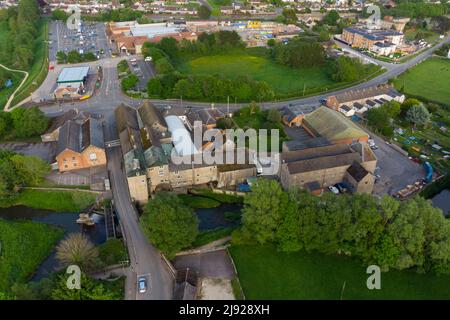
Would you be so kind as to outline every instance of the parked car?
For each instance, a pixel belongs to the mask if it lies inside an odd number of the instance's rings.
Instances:
[[[338,189],[334,186],[329,186],[328,188],[331,192],[335,194],[339,194],[340,193]]]
[[[152,61],[152,57],[150,56],[148,56],[145,58],[145,62],[151,62]]]
[[[138,287],[139,293],[145,293],[147,290],[146,278],[142,276],[143,277],[139,277],[138,282]]]

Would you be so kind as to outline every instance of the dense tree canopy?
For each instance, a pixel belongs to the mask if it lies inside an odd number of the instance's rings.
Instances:
[[[51,170],[48,164],[39,158],[32,156],[23,156],[10,151],[0,150],[0,198],[2,198],[13,195],[17,192],[21,186],[35,185],[42,181],[45,176]]]
[[[150,200],[145,209],[140,221],[141,228],[150,241],[170,259],[174,257],[176,253],[185,248],[190,246],[195,239],[198,233],[198,220],[192,209],[184,204],[176,195],[163,192],[158,192],[154,199]]]
[[[244,200],[243,219],[243,228],[233,235],[233,242],[254,241],[262,244],[270,242],[276,244],[280,250],[290,252],[302,250],[309,251],[316,251],[329,254],[343,254],[357,257],[367,264],[378,264],[384,271],[390,268],[401,269],[415,268],[420,271],[434,271],[442,273],[450,273],[450,221],[446,220],[441,210],[436,208],[427,200],[417,197],[401,202],[388,196],[378,199],[368,194],[341,195],[337,196],[329,192],[319,197],[302,190],[293,189],[288,192],[283,191],[276,181],[260,180]]]
[[[325,51],[320,43],[313,41],[305,41],[297,37],[292,39],[286,44],[279,43],[274,47],[273,54],[274,58],[278,63],[282,64],[287,65],[293,68],[308,67],[318,66],[322,65],[325,61]]]
[[[28,70],[32,64],[33,60],[33,53],[36,45],[35,41],[38,35],[37,29],[40,19],[38,5],[36,0],[20,0],[17,7],[12,7],[7,10],[4,18],[7,22],[7,38],[3,46],[0,46],[2,49],[0,53],[0,61],[19,69]]]

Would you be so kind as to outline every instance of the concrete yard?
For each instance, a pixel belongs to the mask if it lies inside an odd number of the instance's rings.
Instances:
[[[230,280],[234,278],[234,270],[230,259],[226,251],[227,250],[220,250],[201,254],[197,254],[178,256],[174,259],[173,264],[176,269],[184,269],[188,268],[193,271],[198,272],[200,277],[205,277],[226,279]]]
[[[27,156],[35,156],[40,158],[45,161],[49,162],[53,161],[56,154],[56,143],[52,142],[48,142],[44,143],[40,142],[31,143],[19,142],[12,142],[8,143],[0,143],[0,149],[10,150]]]
[[[425,177],[425,171],[422,166],[410,160],[410,159],[394,149],[383,140],[376,136],[372,136],[376,144],[380,148],[373,150],[378,160],[377,166],[380,168],[380,180],[375,184],[373,193],[379,195],[387,194],[392,195],[394,194],[408,185],[420,180]]]
[[[201,281],[201,286],[200,291],[198,297],[199,300],[235,300],[235,298],[231,284],[231,281],[227,279],[221,279],[203,278]]]

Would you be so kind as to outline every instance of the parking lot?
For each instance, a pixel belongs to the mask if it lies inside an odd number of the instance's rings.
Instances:
[[[87,22],[83,21],[79,27],[79,29],[69,29],[63,21],[53,21],[51,24],[49,37],[50,41],[49,48],[49,53],[50,61],[55,61],[57,52],[60,51],[67,53],[73,50],[83,53],[91,52],[97,55],[101,58],[106,58],[111,56],[112,47],[107,39],[105,31],[105,26],[103,23],[91,22]]]
[[[151,62],[147,62],[142,58],[135,58],[135,61],[131,62],[133,61],[128,60],[128,63],[131,71],[139,78],[139,82],[137,86],[138,91],[139,90],[143,90],[147,88],[147,84],[149,80],[150,79],[155,76],[155,71],[152,63]]]
[[[420,180],[425,177],[425,171],[422,166],[414,162],[407,157],[396,150],[383,140],[376,136],[371,136],[378,148],[374,152],[378,160],[377,165],[379,168],[377,172],[380,176],[374,187],[374,194],[380,195],[387,194],[392,195],[404,188],[408,185]]]

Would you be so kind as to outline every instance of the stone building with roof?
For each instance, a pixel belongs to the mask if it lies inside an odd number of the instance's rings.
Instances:
[[[90,117],[81,123],[74,120],[68,120],[61,126],[58,133],[57,152],[56,159],[59,171],[62,172],[99,166],[106,165],[106,155],[104,145],[103,130],[102,123],[98,120]]]
[[[287,152],[282,152],[282,162],[279,174],[282,186],[286,189],[294,187],[306,188],[315,192],[320,189],[324,189],[337,183],[346,182],[352,187],[353,192],[372,193],[374,182],[373,174],[375,170],[377,161],[375,156],[372,151],[366,144],[355,143],[351,145],[339,144],[308,148],[300,150]]]
[[[143,146],[141,138],[139,124],[136,110],[122,104],[116,108],[115,112],[116,124],[119,136],[123,159],[123,163],[127,177],[128,186],[131,198],[138,202],[142,202],[144,203],[148,201],[148,194],[147,181],[145,169],[145,162]]]

